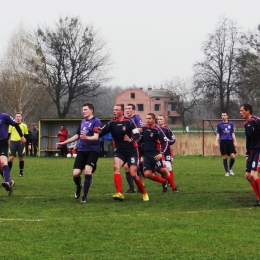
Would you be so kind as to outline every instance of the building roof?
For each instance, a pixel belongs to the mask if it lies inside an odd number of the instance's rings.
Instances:
[[[164,98],[162,97],[169,98],[167,97],[175,95],[172,91],[165,89],[160,89],[150,90],[150,88],[147,92],[147,93],[150,97],[157,98]]]

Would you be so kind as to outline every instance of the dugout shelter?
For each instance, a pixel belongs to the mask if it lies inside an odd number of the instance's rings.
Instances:
[[[40,118],[38,123],[39,133],[38,156],[54,156],[56,152],[57,153],[61,151],[60,150],[56,148],[56,143],[58,142],[58,138],[57,133],[59,130],[61,125],[64,125],[65,127],[68,131],[68,138],[72,137],[71,136],[75,135],[77,129],[82,119],[83,118],[75,119],[63,119],[51,118],[53,119]],[[111,151],[112,147],[111,144],[112,140],[106,139],[104,141],[104,156],[111,156]],[[111,120],[111,118],[103,118],[101,119],[99,118],[102,123],[102,125],[106,124],[107,122]],[[68,147],[71,147],[71,144],[68,144]]]

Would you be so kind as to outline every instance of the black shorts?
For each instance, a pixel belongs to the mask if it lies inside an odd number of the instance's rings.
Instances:
[[[252,151],[250,155],[248,157],[246,165],[246,172],[251,172],[251,170],[260,172],[260,151]]]
[[[23,157],[25,154],[25,145],[20,142],[22,141],[10,141],[10,155],[12,156],[16,156],[16,152],[17,152],[19,157]]]
[[[0,156],[4,156],[8,157],[8,149],[9,145],[8,144],[8,140],[3,140],[1,141],[0,142]]]
[[[92,167],[92,173],[94,173],[96,169],[97,165],[97,162],[99,157],[99,153],[94,151],[86,152],[78,151],[77,154],[77,158],[76,156],[74,164],[73,169],[78,169],[82,170],[85,169],[85,166],[88,165]]]
[[[138,166],[139,162],[139,159],[138,152],[137,148],[134,148],[127,151],[118,150],[114,152],[114,154],[113,158],[117,157],[121,159],[123,162],[123,166],[126,162],[130,168],[131,165]]]
[[[220,149],[221,155],[226,155],[226,153],[229,157],[232,153],[236,154],[236,152],[233,142],[233,140],[221,140],[220,143]]]
[[[173,160],[173,158],[170,152],[170,151],[164,154],[165,160],[165,161],[169,161],[171,164]]]
[[[161,159],[157,161],[154,157],[159,154],[157,153],[149,153],[145,152],[144,156],[143,167],[144,173],[146,170],[150,170],[155,171],[156,167],[158,169],[162,168],[166,168],[166,166],[164,154]]]

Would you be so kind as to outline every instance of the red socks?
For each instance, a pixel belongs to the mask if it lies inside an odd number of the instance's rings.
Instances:
[[[147,193],[142,181],[141,178],[136,179],[134,180],[138,188],[141,193],[142,194],[143,194]]]
[[[157,175],[158,174],[153,174],[153,176],[152,180],[157,182],[164,183],[166,180],[163,178]]]
[[[115,173],[117,174],[114,174],[114,182],[117,192],[123,193],[122,182],[122,178],[121,174],[117,173],[119,174]]]
[[[260,199],[260,178],[257,179],[250,183],[258,199]]]

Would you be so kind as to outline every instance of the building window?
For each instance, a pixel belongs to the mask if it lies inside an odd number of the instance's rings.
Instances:
[[[144,111],[143,104],[137,104],[137,111]]]
[[[133,99],[135,99],[135,93],[130,93],[130,97]]]
[[[176,124],[176,120],[177,121],[175,117],[169,117],[168,120],[170,124]]]
[[[176,111],[176,103],[169,103],[168,106],[168,111]]]
[[[160,104],[155,104],[154,107],[154,111],[160,111]]]
[[[156,100],[160,100],[160,98],[156,98]]]

